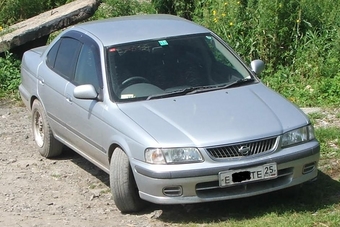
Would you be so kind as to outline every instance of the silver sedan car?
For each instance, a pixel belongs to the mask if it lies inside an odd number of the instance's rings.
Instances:
[[[252,196],[290,187],[313,180],[317,177],[320,146],[314,135],[313,128],[309,119],[300,109],[264,85],[257,77],[265,67],[261,60],[254,60],[248,67],[224,41],[211,31],[190,21],[170,15],[138,15],[79,24],[64,31],[47,46],[35,48],[26,52],[23,57],[21,70],[22,82],[19,88],[22,99],[32,114],[32,128],[37,147],[42,156],[49,158],[61,154],[63,145],[70,147],[110,175],[110,185],[116,206],[123,212],[134,212],[143,208],[147,201],[159,204],[183,204],[225,200]]]

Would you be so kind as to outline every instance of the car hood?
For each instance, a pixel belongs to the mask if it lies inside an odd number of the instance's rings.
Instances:
[[[150,135],[156,140],[158,146],[166,147],[195,146],[199,147],[240,142],[275,136],[279,135],[285,132],[307,124],[309,121],[305,114],[298,108],[276,93],[259,82],[258,84],[196,94],[152,100],[119,104],[119,108]]]

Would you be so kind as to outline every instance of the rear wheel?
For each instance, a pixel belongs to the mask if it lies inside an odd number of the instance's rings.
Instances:
[[[47,117],[45,112],[40,101],[36,100],[34,100],[32,107],[32,126],[33,136],[35,141],[39,148],[39,153],[43,156],[47,158],[49,158],[57,156],[61,154],[62,150],[62,143],[57,140],[54,137],[49,124],[47,120]]]
[[[132,171],[130,165],[129,161],[127,156],[121,148],[116,148],[111,158],[110,169],[110,185],[113,196],[113,199],[118,209],[123,213],[128,213],[140,211],[144,207],[146,202],[139,197],[138,190]]]

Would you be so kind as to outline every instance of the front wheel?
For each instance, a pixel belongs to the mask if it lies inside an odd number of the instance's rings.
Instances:
[[[118,209],[123,213],[128,213],[140,211],[144,207],[146,202],[139,197],[138,190],[132,171],[130,165],[129,160],[127,156],[121,148],[116,148],[111,158],[110,167],[110,185],[113,196],[113,199]]]
[[[35,141],[39,148],[39,153],[43,156],[47,158],[49,158],[57,156],[61,154],[62,150],[62,146],[61,142],[60,142],[54,138],[52,131],[48,122],[46,114],[42,105],[39,100],[34,100],[32,107],[32,126],[33,136]]]

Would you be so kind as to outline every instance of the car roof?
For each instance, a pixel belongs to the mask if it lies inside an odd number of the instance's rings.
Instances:
[[[170,37],[176,36],[187,35],[202,33],[207,33],[211,32],[207,29],[186,19],[175,16],[162,14],[153,14],[149,15],[139,15],[119,17],[94,21],[76,25],[72,29],[92,34],[92,35],[97,37],[102,42],[104,46],[110,46],[124,43],[128,43],[143,40],[147,40]]]

